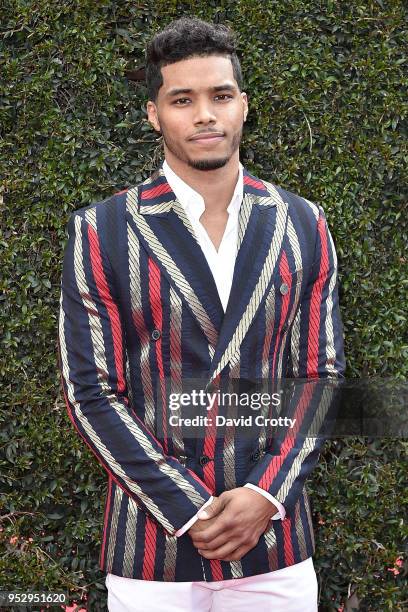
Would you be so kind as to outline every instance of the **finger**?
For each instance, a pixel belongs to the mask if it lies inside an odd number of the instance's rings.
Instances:
[[[240,541],[231,541],[214,550],[198,550],[199,554],[208,559],[220,559],[233,553],[233,551],[237,549],[240,545]]]
[[[203,510],[199,511],[198,515],[198,519],[203,520],[207,520],[213,518],[219,514],[223,509],[225,504],[223,500],[220,500],[217,496],[212,502],[212,503]]]
[[[225,533],[231,536],[231,529],[235,526],[230,526],[229,521],[227,521],[223,518],[220,517],[217,521],[217,518],[212,525],[206,529],[201,530],[192,534],[193,544],[196,540],[204,543],[208,543],[221,535]]]
[[[228,561],[234,561],[241,560],[244,555],[252,548],[247,545],[242,545],[237,548],[228,555],[219,560]]]
[[[197,534],[196,538],[192,538],[192,542],[195,547],[204,550],[214,550],[226,544],[233,539],[233,535],[228,532],[221,533],[221,535],[210,541],[205,541],[200,538],[201,534]]]

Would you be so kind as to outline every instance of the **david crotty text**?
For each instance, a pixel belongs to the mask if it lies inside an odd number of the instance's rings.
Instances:
[[[233,418],[229,418],[221,415],[216,415],[215,417],[198,415],[190,418],[181,417],[176,414],[172,414],[169,418],[169,425],[174,426],[199,427],[206,427],[214,425],[218,426],[240,426],[249,427],[254,426],[262,427],[266,426],[273,427],[288,427],[293,428],[297,419],[294,419],[286,417],[270,418],[260,414],[256,415],[241,416]]]

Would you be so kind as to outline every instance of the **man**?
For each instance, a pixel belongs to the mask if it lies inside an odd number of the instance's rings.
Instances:
[[[226,28],[183,17],[152,38],[147,51],[148,119],[155,130],[163,135],[164,165],[142,184],[74,212],[68,222],[69,238],[64,256],[59,325],[59,354],[65,400],[71,421],[109,475],[100,562],[101,570],[107,572],[109,610],[237,610],[312,611],[317,609],[317,583],[312,561],[314,542],[309,500],[304,484],[316,462],[320,447],[315,437],[287,436],[282,439],[218,436],[210,426],[202,438],[185,437],[176,429],[168,437],[168,390],[181,393],[184,379],[205,378],[208,390],[231,379],[332,378],[344,377],[342,328],[338,304],[336,254],[322,207],[250,174],[239,162],[239,144],[249,108],[231,32]]]

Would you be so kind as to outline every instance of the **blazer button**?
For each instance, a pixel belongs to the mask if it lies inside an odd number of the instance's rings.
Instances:
[[[154,329],[151,335],[152,339],[156,341],[157,340],[161,337],[161,333],[160,330],[156,329]]]
[[[258,449],[257,451],[253,452],[250,457],[252,461],[256,462],[258,461],[260,457],[260,453]]]
[[[289,289],[287,284],[286,283],[282,283],[280,287],[280,293],[283,295],[287,294],[287,293]]]
[[[207,456],[206,455],[202,455],[201,457],[200,455],[199,462],[201,466],[203,466],[207,464],[211,459]]]

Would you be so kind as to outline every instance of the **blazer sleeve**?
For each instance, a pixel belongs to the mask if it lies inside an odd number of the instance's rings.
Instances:
[[[162,446],[136,414],[128,398],[126,378],[126,350],[118,297],[108,256],[104,249],[95,226],[75,211],[68,221],[68,240],[64,253],[60,298],[58,333],[58,355],[63,391],[68,414],[74,426],[102,466],[122,489],[130,497],[172,536],[211,496],[209,489],[196,474],[185,467],[174,457],[165,454]]]
[[[305,481],[316,464],[325,440],[324,435],[319,435],[319,431],[328,431],[319,425],[324,422],[327,415],[333,414],[333,406],[336,406],[336,397],[329,385],[319,384],[316,380],[313,387],[313,379],[336,379],[344,379],[345,365],[343,338],[343,330],[339,306],[336,252],[323,209],[319,206],[316,234],[314,260],[300,306],[292,326],[288,373],[288,378],[311,379],[299,386],[303,391],[295,395],[290,408],[291,416],[296,416],[296,423],[293,430],[288,428],[285,433],[274,438],[262,458],[249,474],[245,481],[258,486],[271,494],[283,504],[289,516],[301,494]]]

